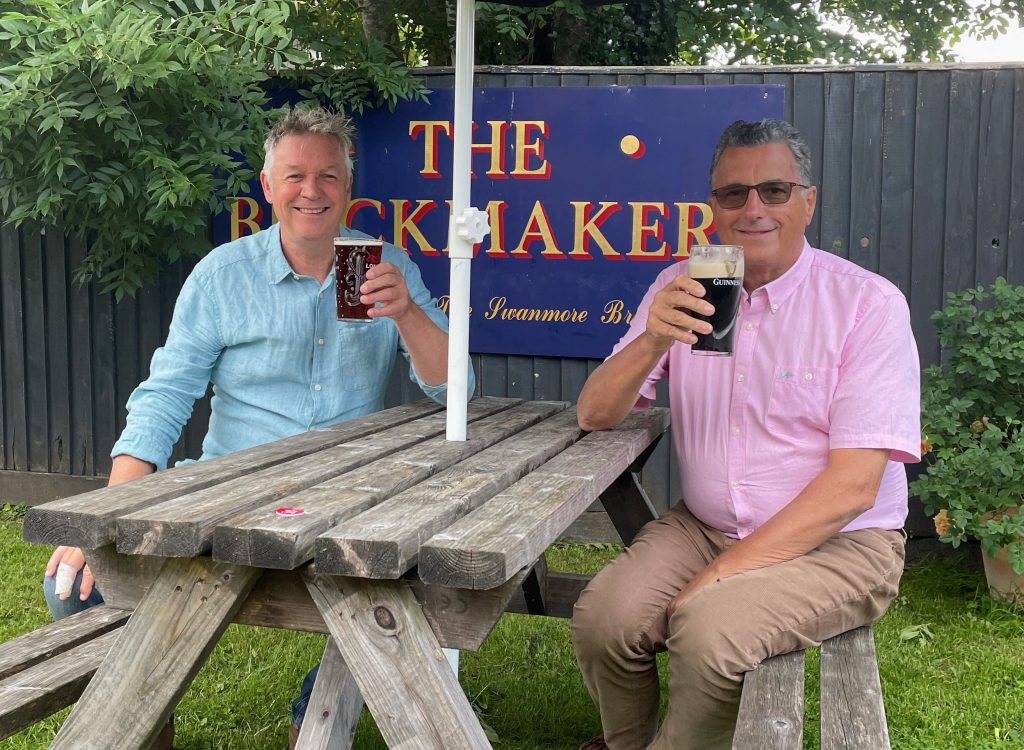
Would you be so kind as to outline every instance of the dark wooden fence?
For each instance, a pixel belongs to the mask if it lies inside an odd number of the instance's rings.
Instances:
[[[926,364],[937,362],[941,353],[928,316],[943,304],[944,294],[1003,276],[1020,285],[1024,278],[1024,65],[787,67],[727,69],[480,69],[476,82],[484,87],[780,84],[786,86],[786,117],[806,135],[813,153],[819,192],[818,211],[808,233],[810,241],[891,279],[908,295],[921,356]],[[165,335],[177,291],[188,269],[174,266],[135,298],[114,306],[111,297],[69,281],[85,249],[56,227],[42,235],[29,235],[5,226],[0,234],[0,501],[31,501],[75,491],[110,468],[107,452],[124,425],[124,404],[134,386],[145,377],[151,353]],[[486,355],[474,357],[481,394],[574,401],[595,361],[535,357]],[[678,495],[678,482],[666,445],[649,465],[643,480],[657,505],[664,508]],[[206,421],[206,405],[200,403],[175,455],[197,455]],[[454,78],[447,69],[424,72],[428,87],[451,87]],[[403,377],[396,376],[389,399],[396,402],[413,396]],[[909,526],[914,533],[928,534],[928,522],[917,512]]]

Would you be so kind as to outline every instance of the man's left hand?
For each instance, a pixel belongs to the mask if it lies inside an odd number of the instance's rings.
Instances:
[[[366,280],[360,288],[360,301],[364,304],[380,304],[367,312],[370,318],[387,317],[397,320],[405,316],[414,305],[403,277],[398,268],[392,263],[384,262],[366,271]]]
[[[718,582],[722,578],[712,564],[701,571],[669,602],[666,611],[666,617],[670,620],[675,611],[684,605],[705,588]]]

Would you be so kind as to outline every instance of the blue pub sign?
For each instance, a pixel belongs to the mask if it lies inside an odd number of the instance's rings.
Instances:
[[[472,205],[488,213],[491,232],[475,249],[471,289],[470,344],[471,352],[591,358],[605,357],[623,333],[648,286],[666,265],[687,258],[690,244],[714,241],[714,218],[707,203],[709,168],[716,140],[724,128],[737,119],[782,118],[784,87],[735,85],[714,87],[588,87],[481,89],[474,94]],[[446,307],[449,269],[446,247],[452,180],[452,90],[436,90],[426,102],[403,102],[392,112],[372,109],[358,118],[355,175],[348,225],[406,248],[420,269],[427,287]],[[216,244],[268,227],[273,218],[255,183],[253,193],[233,199],[230,210],[213,219]]]

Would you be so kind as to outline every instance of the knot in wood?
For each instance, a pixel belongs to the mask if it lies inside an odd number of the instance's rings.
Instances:
[[[392,630],[396,628],[396,622],[393,613],[387,608],[383,606],[377,606],[374,611],[374,617],[377,624],[382,628]]]

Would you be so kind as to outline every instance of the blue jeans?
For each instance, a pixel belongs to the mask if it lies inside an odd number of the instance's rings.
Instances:
[[[84,602],[80,598],[80,590],[82,579],[82,572],[80,569],[73,584],[70,595],[66,600],[60,600],[55,592],[55,576],[44,576],[43,583],[43,590],[45,601],[54,620],[59,620],[87,609],[104,601],[97,587],[94,586],[88,598]],[[293,724],[300,728],[308,705],[318,670],[319,663],[311,669],[302,682],[299,696],[293,701],[291,711]]]
[[[43,590],[45,601],[54,620],[59,620],[87,609],[93,606],[103,603],[103,598],[95,585],[86,601],[80,600],[80,593],[83,571],[79,570],[72,587],[69,597],[63,601],[59,599],[55,592],[55,576],[44,576],[43,583]]]
[[[292,724],[297,728],[301,728],[302,722],[308,706],[313,688],[318,672],[320,664],[318,663],[309,671],[303,680],[300,689],[300,694],[292,703],[291,714],[292,712]]]

